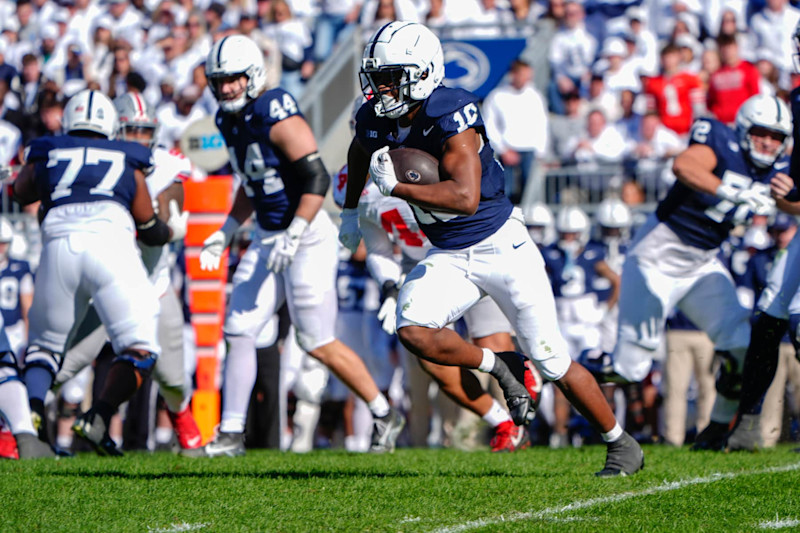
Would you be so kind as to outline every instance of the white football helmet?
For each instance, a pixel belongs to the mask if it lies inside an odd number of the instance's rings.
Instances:
[[[617,198],[607,198],[599,204],[596,216],[600,231],[600,237],[603,241],[610,239],[622,239],[627,240],[630,236],[630,229],[633,223],[632,213],[629,207],[621,200]]]
[[[551,243],[554,239],[554,217],[550,208],[545,204],[541,202],[535,202],[526,206],[523,210],[523,214],[528,231],[536,245],[546,245]]]
[[[88,131],[100,134],[110,139],[114,138],[118,129],[118,118],[116,110],[110,99],[100,91],[87,89],[77,93],[68,101],[64,110],[63,119],[64,128],[67,133],[78,131]]]
[[[771,166],[784,154],[791,140],[792,128],[792,115],[786,104],[778,97],[759,94],[750,97],[742,104],[737,113],[735,121],[740,144],[745,153],[755,165],[761,168],[767,168]],[[758,152],[755,148],[750,135],[750,129],[756,125],[778,133],[784,136],[783,142],[778,150],[773,154]]]
[[[118,97],[113,101],[118,114],[119,126],[118,137],[124,140],[129,140],[126,135],[127,131],[133,128],[142,128],[151,130],[152,136],[148,147],[152,148],[155,142],[158,123],[153,110],[141,94],[128,92]]]
[[[231,35],[224,38],[214,44],[209,53],[205,65],[205,73],[211,90],[224,112],[235,113],[239,111],[250,101],[258,97],[266,86],[266,71],[264,65],[264,55],[258,45],[251,39],[243,35]],[[246,75],[248,79],[245,91],[234,100],[223,99],[220,89],[220,79],[241,74]]]
[[[439,39],[430,29],[419,23],[395,21],[383,26],[372,36],[365,47],[362,59],[361,78],[362,91],[368,99],[371,95],[379,95],[375,108],[376,115],[396,119],[406,114],[416,105],[430,96],[436,87],[440,85],[444,77],[444,61],[442,48]],[[386,90],[389,85],[400,93],[395,97],[392,93]],[[378,88],[384,87],[383,94]]]
[[[793,42],[795,46],[795,50],[792,55],[794,64],[796,71],[800,72],[800,21],[798,21],[793,33]]]
[[[559,247],[565,250],[571,249],[574,253],[576,244],[578,249],[583,248],[589,240],[590,222],[588,217],[584,210],[577,206],[566,206],[561,209],[557,215],[555,224],[559,237]],[[565,234],[577,234],[577,238],[571,241],[564,239]]]

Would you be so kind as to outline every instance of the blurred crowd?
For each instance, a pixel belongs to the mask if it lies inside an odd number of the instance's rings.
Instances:
[[[134,89],[157,109],[159,145],[176,149],[187,125],[216,111],[217,103],[206,86],[203,63],[213,43],[228,34],[242,33],[253,37],[263,48],[269,86],[279,85],[298,98],[339,43],[355,32],[364,39],[389,19],[424,21],[447,39],[523,37],[529,43],[502,81],[482,102],[488,137],[506,171],[506,193],[524,209],[531,233],[542,248],[557,300],[559,317],[576,359],[588,350],[608,350],[622,258],[642,212],[630,209],[673,181],[668,161],[686,146],[689,129],[695,117],[708,115],[732,125],[739,104],[757,92],[785,98],[798,81],[793,62],[793,33],[800,11],[786,0],[639,0],[635,1],[425,0],[205,0],[198,2],[167,0],[6,0],[0,2],[0,164],[19,164],[28,140],[60,131],[64,101],[86,86],[115,96]],[[248,443],[299,451],[340,444],[354,450],[363,449],[371,431],[370,414],[335,379],[297,353],[286,322],[277,350],[260,352],[259,385],[254,393]],[[424,393],[410,392],[409,365],[392,336],[382,334],[377,316],[379,291],[359,256],[343,257],[339,277],[341,326],[373,331],[363,357],[392,401],[411,414],[405,445],[485,446],[489,436],[481,420],[440,397],[434,384],[424,383]],[[672,317],[661,360],[644,384],[605,390],[628,430],[643,439],[679,445],[707,423],[714,396],[714,351],[711,342],[680,314]],[[0,304],[12,342],[22,347],[38,247],[34,217],[0,220]],[[751,309],[765,283],[766,269],[798,228],[795,219],[781,215],[742,227],[721,251],[739,286],[742,303]],[[533,442],[558,447],[599,439],[549,386],[532,429]],[[787,341],[779,372],[766,401],[778,403],[769,412],[787,420],[763,439],[767,446],[782,437],[800,439],[800,368]],[[172,446],[168,424],[155,423],[156,393],[145,388],[127,417],[126,449]],[[585,211],[567,201],[586,198],[564,194],[569,187],[580,192],[587,185],[574,179],[610,165],[620,169],[606,175],[617,180],[596,185],[606,201]],[[59,445],[70,447],[69,419],[86,396],[87,380],[64,388],[52,421],[64,429]],[[556,183],[546,203],[523,202],[524,192],[537,168]],[[175,250],[176,291],[184,288],[180,250]],[[234,244],[243,250],[249,237],[246,227]],[[293,383],[314,383],[314,392],[300,391]],[[22,276],[15,260],[28,260]],[[121,424],[112,436],[123,440]],[[187,345],[191,346],[191,328],[187,327]]]

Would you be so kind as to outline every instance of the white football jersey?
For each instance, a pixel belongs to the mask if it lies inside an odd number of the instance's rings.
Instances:
[[[161,193],[175,183],[181,183],[192,175],[191,163],[185,156],[176,150],[168,150],[162,147],[158,147],[153,149],[154,170],[146,179],[149,194],[154,201]],[[147,270],[150,280],[156,289],[158,295],[164,294],[170,283],[168,245],[156,246],[149,246],[139,242],[143,262]]]

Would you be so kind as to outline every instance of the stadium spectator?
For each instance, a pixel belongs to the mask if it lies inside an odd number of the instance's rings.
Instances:
[[[763,48],[769,50],[777,62],[776,66],[787,75],[794,72],[793,53],[796,49],[793,40],[795,29],[800,21],[800,10],[786,0],[766,0],[765,7],[750,18],[750,30],[754,37],[754,48],[759,49]]]
[[[504,168],[505,178],[505,192],[514,204],[520,203],[535,161],[546,153],[548,141],[548,116],[543,96],[531,85],[533,70],[529,64],[520,59],[516,59],[509,68],[508,81],[492,90],[486,98],[483,105],[487,134]],[[532,129],[531,124],[537,125]]]
[[[563,115],[555,114],[551,115],[549,122],[551,153],[549,158],[554,165],[568,165],[572,160],[574,147],[585,133],[586,123],[585,109],[587,104],[578,91],[574,90],[562,96],[565,110]]]
[[[760,75],[755,66],[742,60],[739,55],[739,46],[735,38],[730,36],[722,36],[717,40],[721,63],[721,67],[710,75],[707,97],[708,110],[720,121],[729,125],[733,124],[737,112],[742,103],[750,97],[759,93],[759,83]]]
[[[676,133],[663,125],[657,113],[649,111],[642,119],[639,130],[629,142],[628,153],[635,163],[635,172],[636,178],[648,192],[652,192],[651,197],[658,197],[661,192],[665,192],[675,179],[671,169],[671,160],[686,147],[686,143],[680,139]]]
[[[595,107],[589,111],[586,120],[586,129],[576,143],[570,146],[568,150],[571,154],[572,159],[585,168],[595,167],[599,164],[607,164],[620,163],[626,154],[627,148],[624,139],[617,129],[607,123],[606,116],[602,109]]]
[[[591,75],[591,66],[595,58],[597,47],[597,41],[587,32],[585,24],[585,12],[582,4],[575,0],[566,0],[564,8],[565,17],[562,24],[554,35],[549,47],[549,59],[551,64],[553,80],[548,92],[548,97],[551,108],[555,113],[563,114],[564,110],[561,100],[561,95],[576,90],[583,92],[587,91]]]
[[[272,0],[271,13],[272,22],[266,25],[264,29],[264,35],[278,43],[282,57],[282,63],[280,87],[299,99],[305,90],[305,81],[313,74],[315,67],[312,57],[312,37],[309,30],[303,21],[293,16],[290,4],[284,0]]]
[[[188,85],[179,92],[175,101],[163,104],[155,111],[160,125],[157,135],[157,143],[170,149],[179,147],[180,139],[187,126],[204,115],[202,109],[196,105],[201,95],[200,89],[194,85]]]
[[[320,5],[320,12],[316,17],[314,29],[314,59],[317,64],[324,62],[335,48],[337,44],[347,38],[353,30],[360,14],[363,2],[362,0],[321,0]]]
[[[624,33],[626,40],[631,40],[634,45],[633,57],[638,60],[639,71],[648,75],[657,71],[658,67],[658,45],[657,40],[653,32],[649,30],[647,13],[645,9],[635,5],[628,8],[624,14],[628,22],[628,27]]]
[[[44,81],[41,73],[39,59],[33,54],[26,54],[22,59],[22,71],[12,83],[12,90],[14,90],[19,101],[21,111],[27,115],[32,115],[37,112],[39,95],[44,86]]]

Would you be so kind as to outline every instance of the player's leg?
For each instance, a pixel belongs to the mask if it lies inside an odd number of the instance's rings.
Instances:
[[[94,399],[91,409],[78,418],[73,427],[78,435],[89,441],[101,455],[122,455],[108,434],[112,416],[118,412],[119,406],[131,397],[152,372],[160,352],[156,334],[159,309],[157,296],[135,249],[108,250],[97,247],[91,255],[84,257],[84,283],[90,292],[94,306],[108,333],[115,355],[106,380],[99,397]]]
[[[185,380],[183,344],[183,311],[178,297],[172,289],[168,288],[166,292],[159,298],[160,310],[158,325],[158,340],[161,347],[161,354],[152,374],[167,407],[167,414],[177,437],[182,453],[192,456],[200,455],[202,448],[202,437],[189,405],[192,395],[192,383]]]
[[[504,361],[488,348],[483,349],[462,339],[460,335],[446,326],[460,317],[486,294],[467,276],[469,267],[468,252],[454,253],[438,250],[434,250],[409,273],[400,291],[398,299],[398,337],[407,349],[417,356],[438,364],[476,369],[492,374],[502,387],[514,421],[520,424],[530,421],[534,413],[531,399],[523,384],[516,379]]]
[[[280,275],[275,275],[266,268],[267,253],[258,234],[240,261],[233,278],[233,287],[223,330],[227,346],[227,353],[223,371],[222,402],[222,415],[217,437],[204,448],[210,456],[226,455],[231,456],[244,454],[244,432],[249,404],[257,373],[256,339],[267,324],[274,328],[273,336],[277,337],[277,321],[271,321],[284,300],[284,290]]]
[[[740,305],[733,282],[728,271],[717,259],[703,266],[698,272],[699,277],[695,280],[690,290],[680,301],[678,306],[694,324],[707,333],[715,347],[715,357],[720,358],[720,369],[717,374],[716,386],[717,392],[709,426],[699,434],[693,449],[719,449],[724,446],[725,434],[736,413],[740,398],[742,369],[750,337],[749,312]]]
[[[401,414],[391,409],[387,399],[379,389],[361,358],[348,346],[335,338],[335,325],[338,306],[335,285],[338,241],[333,237],[335,230],[327,215],[320,214],[314,220],[304,236],[304,241],[284,276],[289,313],[297,331],[298,345],[324,364],[359,397],[367,403],[376,421],[376,430],[373,434],[373,451],[393,451],[394,441],[405,423]],[[380,433],[385,434],[389,439],[386,443],[376,447],[374,438]]]
[[[639,444],[620,427],[594,377],[581,365],[572,361],[557,321],[555,302],[540,252],[531,240],[524,223],[513,216],[492,238],[492,248],[481,253],[474,253],[470,263],[470,276],[495,300],[514,326],[519,343],[537,367],[544,378],[553,381],[575,407],[600,433],[609,446],[605,468],[597,474],[603,476],[635,473],[643,466],[643,455]]]

